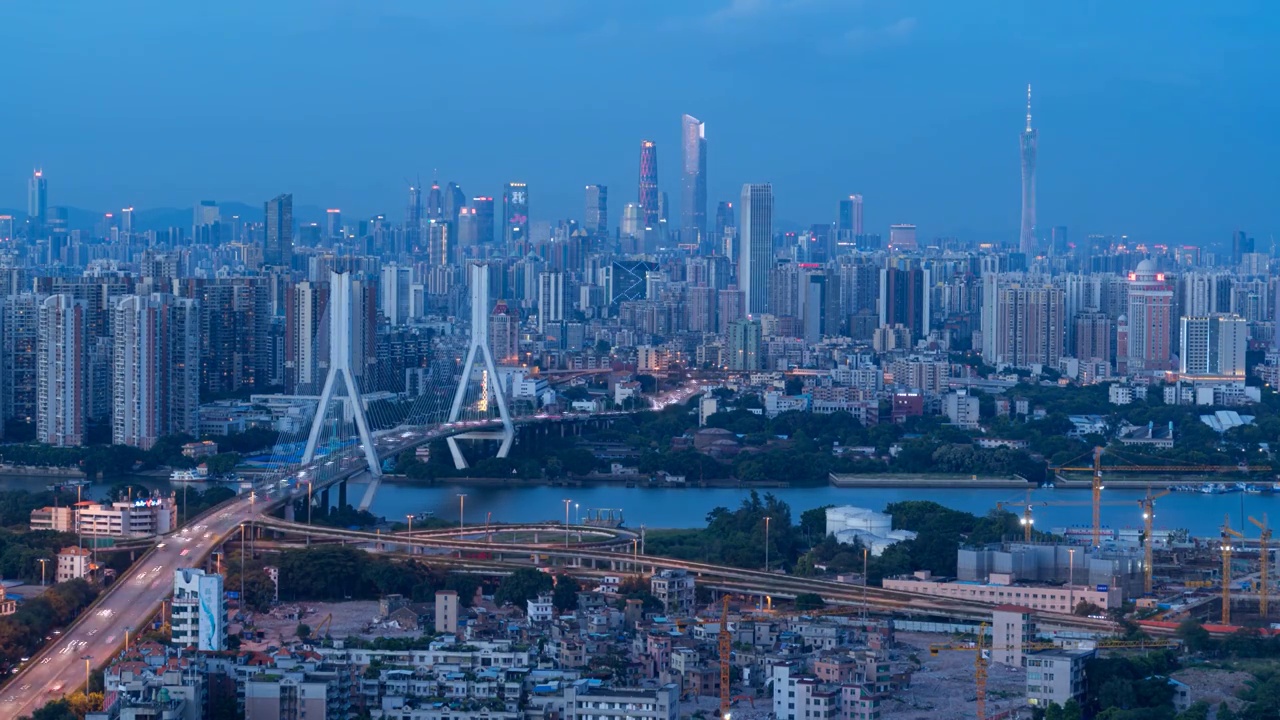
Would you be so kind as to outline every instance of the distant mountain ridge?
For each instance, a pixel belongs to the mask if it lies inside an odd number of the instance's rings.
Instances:
[[[135,231],[164,230],[174,226],[190,230],[193,221],[195,204],[187,208],[162,208],[136,209],[134,215]],[[237,215],[244,221],[259,222],[264,219],[263,204],[252,205],[237,201],[218,202],[221,217],[225,220]],[[119,209],[99,211],[67,206],[69,229],[92,230],[98,224],[106,212],[119,212]],[[326,210],[315,206],[295,206],[293,210],[294,223],[324,222]],[[0,208],[0,215],[13,215],[16,224],[25,221],[27,214],[24,210]]]

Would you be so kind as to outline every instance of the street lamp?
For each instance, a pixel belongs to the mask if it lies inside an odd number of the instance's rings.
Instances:
[[[409,553],[413,555],[412,535],[412,528],[413,514],[408,514],[406,515],[408,522],[408,534],[410,542],[409,546]]]
[[[863,547],[864,564],[862,595],[863,617],[865,623],[868,610],[867,601],[868,568],[869,548]]]
[[[85,691],[86,700],[90,692],[90,677],[91,669],[90,662],[93,658],[93,656],[87,654],[80,657],[85,661],[85,676],[86,678]]]
[[[458,495],[460,504],[459,517],[460,534],[464,531],[465,528],[464,521],[465,499],[468,494],[459,493]],[[459,539],[462,539],[461,534]]]
[[[244,604],[245,600],[245,532],[246,526],[244,522],[240,524],[241,536],[240,553],[241,557],[240,580],[240,592],[239,603],[241,610],[241,614],[243,615]]]
[[[41,565],[42,571],[42,576],[41,585],[43,588],[46,584],[46,565],[49,560],[48,558],[39,558],[38,561]]]
[[[307,483],[308,490],[307,499],[308,507],[307,520],[307,524],[311,526],[312,502],[312,480],[308,478]]]
[[[1069,581],[1068,585],[1069,589],[1069,604],[1068,613],[1074,613],[1074,558],[1075,548],[1068,548],[1069,558]]]
[[[771,517],[766,515],[764,519],[765,523],[765,545],[764,549],[765,553],[765,572],[769,572],[769,545],[770,525]]]
[[[568,548],[569,544],[570,534],[569,527],[570,529],[569,518],[569,507],[572,499],[564,499],[563,501],[565,505],[565,547]]]
[[[574,503],[574,524],[579,526],[580,522],[580,512],[579,514],[580,504],[578,503]]]

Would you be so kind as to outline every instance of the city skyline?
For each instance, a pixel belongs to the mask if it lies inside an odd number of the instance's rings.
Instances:
[[[1084,25],[1063,9],[1035,8],[993,18],[982,53],[949,54],[961,39],[947,29],[946,6],[846,8],[837,3],[740,2],[694,9],[659,3],[650,19],[566,0],[539,12],[515,7],[486,36],[467,31],[441,49],[462,64],[492,54],[474,67],[475,78],[502,77],[518,47],[491,53],[532,12],[535,32],[568,39],[565,48],[538,58],[500,93],[452,89],[445,111],[417,126],[419,98],[408,98],[376,126],[354,114],[361,103],[339,102],[322,114],[300,113],[313,89],[346,98],[362,82],[387,88],[386,69],[401,61],[400,34],[474,17],[464,8],[394,6],[377,10],[278,3],[264,14],[299,28],[278,43],[249,44],[245,63],[223,67],[221,99],[192,116],[177,77],[210,72],[192,50],[223,43],[251,10],[232,3],[215,11],[189,48],[173,48],[171,68],[153,68],[126,57],[78,65],[74,48],[55,57],[31,44],[39,32],[4,32],[5,52],[41,60],[14,88],[39,100],[51,88],[91,101],[105,86],[123,93],[90,123],[70,118],[42,123],[39,102],[12,106],[0,117],[0,127],[25,140],[0,150],[0,208],[23,209],[22,182],[37,167],[49,174],[51,204],[95,210],[189,206],[201,198],[233,199],[252,204],[288,191],[301,206],[342,207],[349,217],[403,212],[403,180],[436,167],[470,194],[496,195],[503,183],[521,179],[534,191],[533,219],[578,217],[584,183],[627,188],[636,176],[635,142],[648,137],[670,153],[680,146],[679,116],[685,112],[712,124],[716,148],[707,173],[707,205],[733,199],[743,182],[770,182],[777,196],[776,226],[834,219],[837,199],[856,193],[866,197],[866,228],[881,233],[891,223],[916,223],[923,239],[946,235],[1016,243],[1019,219],[1017,143],[1023,87],[1036,85],[1036,130],[1043,130],[1037,181],[1039,234],[1054,226],[1072,227],[1072,235],[1126,233],[1146,242],[1199,243],[1246,227],[1265,244],[1275,232],[1264,169],[1278,162],[1269,131],[1275,101],[1251,90],[1270,61],[1249,62],[1270,13],[1241,8],[1232,14],[1189,4],[1168,9],[1167,23],[1119,42],[1116,33],[1142,19],[1137,8],[1106,8]],[[560,101],[591,133],[568,133],[539,114],[538,96],[565,65],[603,47],[611,51],[598,68],[573,67],[567,82],[590,81],[592,100]],[[125,44],[139,32],[137,10],[104,15],[88,12],[61,19],[71,48],[80,36],[109,30]],[[658,96],[620,99],[608,74],[643,54],[663,81]],[[830,42],[765,64],[733,53],[733,40],[748,37],[774,46],[819,30]],[[367,60],[349,64],[302,50],[330,40],[386,46]],[[297,91],[263,99],[246,85],[251,73],[282,71]],[[679,223],[680,162],[661,164],[658,187],[670,197],[669,222]],[[799,113],[778,92],[827,94],[835,90],[833,112]],[[632,28],[661,43],[696,37],[668,56],[634,47]],[[149,38],[188,20],[180,9],[155,8]],[[885,68],[862,74],[855,92],[844,85],[848,65],[870,57]],[[18,8],[23,27],[37,30],[54,20],[44,8]],[[1204,59],[1228,43],[1241,72],[1228,72]],[[533,118],[505,128],[498,106],[515,102]],[[262,100],[261,111],[227,123],[229,109]],[[1164,205],[1178,196],[1198,200],[1173,214]],[[136,123],[141,107],[165,109],[152,121]],[[894,112],[842,112],[869,105]],[[1204,113],[1215,106],[1236,108],[1233,113]],[[990,9],[966,10],[990,21]],[[1166,48],[1192,46],[1174,58]]]

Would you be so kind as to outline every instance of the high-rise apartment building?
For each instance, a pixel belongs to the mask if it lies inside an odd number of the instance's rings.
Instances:
[[[880,272],[879,291],[880,295],[879,310],[879,327],[902,325],[908,329],[912,340],[917,340],[928,334],[931,320],[931,273],[929,269],[916,266],[906,267],[885,267]]]
[[[520,316],[518,310],[509,306],[505,300],[499,300],[495,305],[490,315],[489,322],[489,346],[496,365],[513,364],[519,362],[519,332]]]
[[[1031,85],[1027,86],[1026,126],[1020,137],[1021,165],[1021,189],[1022,193],[1019,250],[1028,257],[1034,256],[1038,250],[1036,234],[1036,171],[1038,144],[1037,131],[1032,128],[1031,105]]]
[[[172,642],[180,647],[193,647],[201,651],[221,651],[226,649],[227,617],[222,576],[193,568],[182,568],[174,571],[174,584],[172,604],[171,627]]]
[[[1166,282],[1165,274],[1158,271],[1155,263],[1148,259],[1140,262],[1135,271],[1128,275],[1128,301],[1127,305],[1128,337],[1128,358],[1127,367],[1129,371],[1164,371],[1170,369],[1171,362],[1172,322],[1172,308],[1173,290]]]
[[[288,268],[292,267],[293,244],[292,194],[282,194],[264,204],[265,224],[265,239],[263,255],[263,264],[267,266]]]
[[[596,238],[606,238],[609,233],[608,227],[607,186],[594,184],[585,186],[585,201],[584,226],[588,234]]]
[[[1215,376],[1241,381],[1245,379],[1246,364],[1245,355],[1248,343],[1248,323],[1242,316],[1230,314],[1219,314],[1205,317],[1182,317],[1180,321],[1181,349],[1179,371],[1182,375]]]
[[[1099,360],[1110,362],[1113,356],[1112,342],[1113,324],[1109,315],[1091,309],[1076,316],[1075,323],[1075,341],[1076,345],[1075,356],[1082,361]]]
[[[272,314],[270,287],[265,277],[220,277],[216,278],[184,278],[177,283],[179,296],[196,300],[199,308],[200,386],[202,393],[217,395],[237,392],[247,388],[260,389],[269,386],[273,369],[269,333]]]
[[[739,245],[737,283],[745,298],[745,313],[749,315],[763,314],[768,311],[770,270],[773,264],[772,239],[772,224],[773,196],[770,184],[745,184],[742,189],[741,206],[741,237]]]
[[[40,309],[37,374],[37,442],[64,447],[80,446],[85,443],[88,412],[88,329],[85,304],[67,295],[58,294],[45,299]]]
[[[529,213],[528,187],[524,182],[510,182],[505,185],[503,199],[503,238],[508,251],[528,241]]]
[[[705,132],[705,123],[686,113],[682,118],[682,143],[683,163],[682,172],[681,241],[686,244],[701,243],[706,239],[706,217],[707,207],[706,184],[707,160],[707,144]]]
[[[732,371],[754,372],[764,368],[764,354],[762,325],[760,321],[745,318],[733,322],[729,325],[728,340],[728,369]]]
[[[1242,261],[1245,255],[1255,252],[1255,239],[1247,235],[1246,231],[1240,230],[1232,233],[1232,259],[1233,265],[1239,265]]]
[[[638,186],[638,201],[641,214],[641,219],[644,228],[657,228],[660,219],[657,165],[657,155],[656,144],[650,140],[645,140],[641,142],[639,179]]]
[[[543,272],[538,274],[537,287],[538,329],[540,333],[544,333],[550,324],[562,322],[564,318],[564,274],[560,272]]]
[[[20,422],[34,422],[38,414],[38,348],[40,317],[44,296],[32,292],[0,298],[0,369],[0,420],[16,420]]]
[[[125,296],[116,306],[112,323],[114,340],[113,361],[113,443],[148,449],[161,437],[181,433],[198,435],[199,367],[199,310],[197,301],[165,294]]]
[[[1062,355],[1065,336],[1064,294],[1062,288],[1044,284],[1015,282],[997,291],[994,332],[995,364],[1024,368],[1039,365],[1049,368],[1056,368]]]

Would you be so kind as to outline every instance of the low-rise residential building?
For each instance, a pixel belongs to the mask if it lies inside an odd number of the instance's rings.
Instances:
[[[695,578],[684,570],[665,569],[655,574],[651,579],[651,592],[663,605],[666,612],[670,614],[687,615],[692,614],[695,604]]]
[[[585,686],[572,686],[565,691],[565,720],[677,720],[679,716],[679,702],[678,687],[672,683],[653,689],[626,689]]]
[[[30,530],[38,531],[74,532],[74,514],[71,507],[45,507],[32,510],[30,517]]]
[[[87,549],[75,546],[70,546],[62,549],[56,556],[57,562],[55,581],[60,583],[74,579],[88,577],[91,567],[91,552]]]
[[[1027,703],[1035,707],[1046,707],[1052,704],[1065,705],[1069,700],[1082,700],[1086,687],[1086,666],[1088,661],[1097,655],[1095,649],[1068,650],[1041,650],[1026,656],[1026,674]]]
[[[1002,584],[995,582],[948,581],[912,577],[885,578],[882,583],[884,588],[938,597],[947,597],[989,603],[996,605],[1013,604],[1023,605],[1035,610],[1069,614],[1082,601],[1104,608],[1118,608],[1122,602],[1122,593],[1120,589],[1106,586],[1079,586],[1020,583],[1014,584]]]
[[[172,496],[154,495],[150,497],[118,501],[109,504],[89,501],[76,503],[74,511],[74,531],[85,536],[133,538],[165,534],[177,529],[177,504]]]

